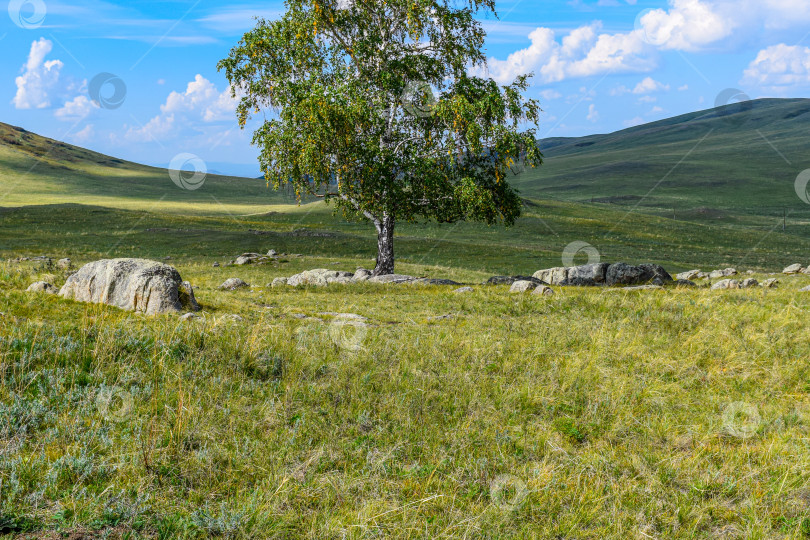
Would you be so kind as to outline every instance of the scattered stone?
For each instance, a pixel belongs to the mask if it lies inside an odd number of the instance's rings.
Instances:
[[[521,280],[513,283],[510,289],[509,293],[523,293],[531,291],[537,288],[539,285],[532,281],[525,280]]]
[[[798,264],[793,264],[783,269],[782,273],[790,275],[791,274],[797,274],[802,272],[807,269],[802,266],[803,265],[796,263]]]
[[[274,288],[279,287],[286,286],[288,282],[288,278],[284,277],[276,277],[278,278],[274,278],[270,286]]]
[[[740,286],[743,289],[757,287],[759,286],[759,281],[753,278],[748,278],[744,280],[743,280]]]
[[[221,266],[219,262],[214,262],[212,266],[212,267],[217,268],[219,268]]]
[[[325,269],[316,269],[302,272],[287,279],[287,285],[292,286],[310,285],[313,286],[326,286],[332,283],[350,283],[353,276],[351,273]]]
[[[251,286],[240,278],[229,278],[224,282],[220,285],[219,289],[224,290],[229,290],[233,291],[242,288],[247,288]]]
[[[712,285],[711,290],[718,290],[739,289],[740,287],[740,282],[736,280],[728,279],[724,279]]]
[[[698,278],[702,273],[699,269],[695,269],[677,274],[675,277],[676,280],[681,280],[690,281]]]
[[[810,285],[807,286],[799,290],[801,291],[798,292],[810,292]]]
[[[721,270],[716,270],[709,273],[708,277],[711,279],[715,279],[734,276],[738,273],[736,269],[732,268],[728,268]]]
[[[772,278],[762,281],[761,286],[764,288],[777,288],[779,283],[780,283],[778,279]]]
[[[39,281],[32,284],[27,288],[27,292],[43,292],[49,294],[55,294],[59,291],[55,286],[47,282],[43,281]]]
[[[653,264],[643,264],[636,266],[632,266],[625,263],[616,263],[609,266],[606,276],[606,282],[608,286],[619,285],[626,285],[630,286],[650,284],[660,285],[674,281],[662,266]]]
[[[191,312],[190,312],[178,317],[182,321],[188,321],[201,318],[199,315]]]
[[[533,295],[550,296],[555,294],[551,288],[546,285],[538,285],[532,292]]]
[[[278,257],[278,254],[276,250],[272,249],[270,249],[267,253],[266,255],[269,257],[274,258]]]
[[[412,276],[395,274],[388,275],[374,276],[368,279],[368,283],[389,284],[394,284],[407,283],[417,279]]]
[[[58,260],[56,264],[57,268],[64,270],[67,270],[71,268],[72,264],[72,262],[70,258],[63,258]]]
[[[754,275],[755,273],[754,271],[749,269],[749,270],[746,271],[746,274],[749,275]]]
[[[493,276],[487,280],[486,285],[512,285],[516,282],[521,281],[531,281],[538,285],[549,284],[535,276]]]
[[[187,282],[183,282],[178,271],[169,265],[143,259],[108,259],[86,264],[77,272],[69,277],[59,293],[61,297],[78,301],[109,304],[124,309],[150,314],[157,314],[180,311],[184,308],[195,312],[200,309],[194,297],[193,290]]]
[[[462,287],[454,290],[453,293],[467,293],[472,292],[475,290],[471,287],[467,286],[466,287]]]
[[[693,288],[697,287],[697,284],[692,281],[683,279],[679,279],[675,281],[675,286],[678,287],[686,287]]]

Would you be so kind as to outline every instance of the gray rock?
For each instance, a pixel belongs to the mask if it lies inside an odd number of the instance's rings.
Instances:
[[[753,278],[748,278],[744,280],[743,280],[741,284],[740,283],[740,288],[744,288],[742,289],[757,287],[759,286],[759,281]]]
[[[357,282],[364,281],[368,280],[372,275],[372,271],[364,268],[358,268],[355,272],[352,279]]]
[[[679,279],[675,281],[675,286],[678,287],[687,287],[692,288],[697,287],[697,284],[689,280]]]
[[[215,262],[211,265],[213,266],[211,267],[218,268],[221,266],[219,262]]]
[[[532,292],[533,295],[550,296],[554,295],[554,291],[549,287],[545,285],[538,285]]]
[[[451,286],[457,286],[461,285],[461,284],[451,280],[445,279],[421,278],[415,280],[409,283],[415,284],[426,285]]]
[[[202,318],[197,314],[189,312],[179,317],[180,321],[189,321]]]
[[[734,276],[738,273],[736,269],[732,268],[727,268],[725,269],[713,271],[708,274],[709,279],[715,279]]]
[[[690,281],[699,278],[702,273],[699,269],[695,269],[677,274],[675,277],[676,280],[681,280]]]
[[[782,273],[785,274],[797,274],[803,272],[805,269],[802,265],[797,263],[798,264],[793,264],[783,269]]]
[[[27,292],[43,292],[49,294],[55,294],[59,291],[55,286],[47,282],[43,281],[39,281],[32,284],[27,288]]]
[[[241,256],[237,257],[233,264],[236,265],[240,266],[245,265],[252,264],[254,260],[255,259],[244,255]]]
[[[643,264],[636,266],[632,266],[625,263],[616,263],[609,266],[606,276],[606,282],[608,286],[621,285],[626,285],[631,286],[638,285],[651,284],[662,285],[673,281],[672,277],[668,274],[664,268],[658,265],[652,264]]]
[[[331,283],[344,283],[349,282],[353,275],[351,273],[325,269],[313,269],[297,274],[287,279],[287,285],[292,286],[300,286],[304,285],[317,286],[326,286]]]
[[[810,292],[810,285],[807,286],[799,290],[799,292]]]
[[[530,281],[538,285],[549,284],[536,277],[532,276],[493,276],[485,283],[488,285],[511,285],[518,281]]]
[[[267,253],[266,255],[269,257],[274,258],[276,258],[278,255],[277,251],[273,249],[270,249]]]
[[[739,289],[740,287],[740,282],[736,280],[724,279],[712,285],[711,290],[718,290]]]
[[[558,267],[537,271],[532,277],[544,283],[554,285],[565,285],[568,280],[568,276],[569,268],[563,267]]]
[[[366,280],[370,283],[387,284],[395,284],[411,282],[415,279],[413,276],[393,274],[389,274],[391,275],[374,276]]]
[[[523,293],[527,292],[532,291],[538,287],[539,285],[532,281],[523,280],[521,281],[517,281],[513,283],[510,289],[509,293]]]
[[[67,258],[63,258],[58,260],[56,264],[57,268],[64,270],[67,270],[71,268],[72,264],[72,263],[71,259]]]
[[[453,293],[467,293],[472,292],[475,290],[471,287],[467,286],[466,287],[462,287],[454,290]]]
[[[774,278],[770,278],[762,282],[761,285],[764,288],[777,288],[779,284],[779,280]]]
[[[273,287],[279,287],[286,286],[288,281],[288,278],[284,277],[276,277],[278,278],[274,278],[270,286]]]
[[[597,263],[568,268],[567,273],[567,279],[562,283],[556,283],[552,282],[552,284],[579,286],[597,286],[605,284],[608,270],[611,265],[604,263]]]
[[[233,291],[242,288],[247,288],[251,286],[240,278],[229,278],[224,282],[220,285],[219,289],[224,290],[228,290]]]
[[[183,282],[178,271],[171,266],[153,261],[141,259],[108,259],[86,264],[69,278],[58,294],[63,297],[77,301],[108,304],[124,309],[151,314],[157,314],[180,311],[185,308],[194,311],[199,309],[190,286]]]

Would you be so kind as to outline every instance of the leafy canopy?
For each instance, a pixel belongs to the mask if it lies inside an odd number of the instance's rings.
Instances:
[[[242,128],[252,116],[270,108],[273,112],[255,133],[253,141],[261,150],[261,169],[277,190],[283,183],[292,183],[299,197],[304,194],[320,196],[376,222],[386,218],[412,220],[420,216],[444,222],[472,219],[492,223],[503,220],[510,225],[520,214],[520,198],[506,181],[513,167],[537,166],[543,161],[535,141],[535,129],[520,131],[522,125],[537,125],[539,104],[521,97],[527,86],[527,75],[506,86],[469,74],[485,65],[483,29],[475,17],[483,13],[496,14],[493,0],[286,0],[287,12],[277,21],[260,20],[220,64],[240,100],[237,113]]]

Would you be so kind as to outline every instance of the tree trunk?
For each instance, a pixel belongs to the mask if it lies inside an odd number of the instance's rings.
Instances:
[[[378,250],[377,263],[372,275],[374,276],[394,274],[394,228],[395,222],[393,217],[386,215],[383,219],[375,224],[378,234]]]

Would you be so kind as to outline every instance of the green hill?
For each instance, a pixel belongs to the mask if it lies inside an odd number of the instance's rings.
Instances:
[[[636,206],[642,209],[674,209],[679,217],[701,219],[734,213],[764,215],[781,214],[782,207],[808,216],[806,206],[796,195],[793,183],[800,172],[810,167],[810,155],[807,151],[807,133],[810,128],[810,99],[763,99],[684,115],[608,134],[576,138],[555,138],[539,141],[547,160],[544,166],[519,176],[514,182],[526,197],[551,198],[569,201],[588,201]]]

